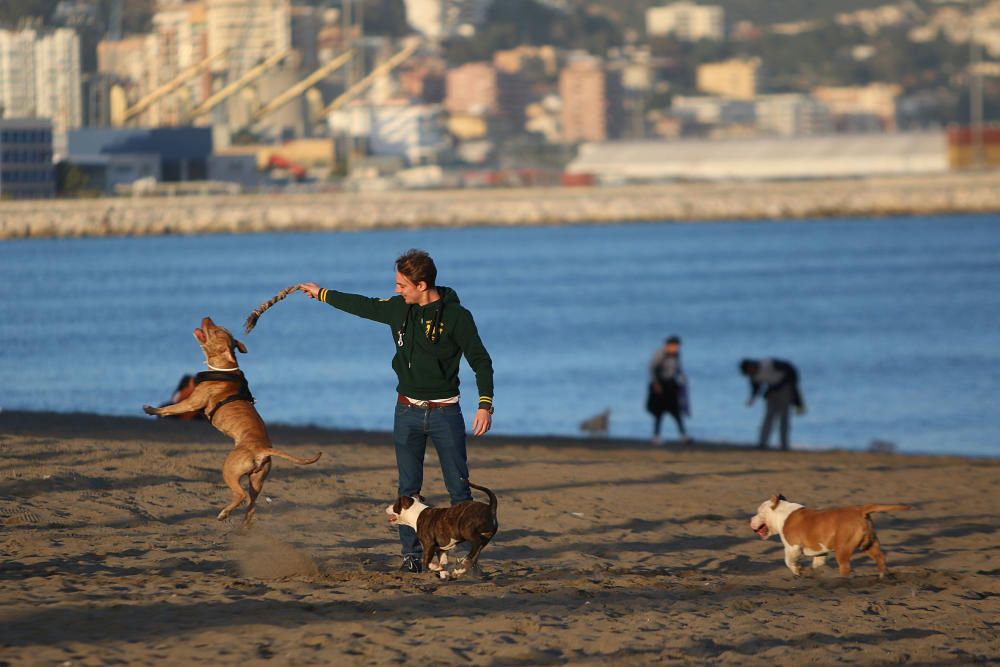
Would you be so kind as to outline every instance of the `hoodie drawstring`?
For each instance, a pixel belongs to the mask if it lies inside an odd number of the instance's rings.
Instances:
[[[427,332],[427,336],[431,343],[435,344],[440,340],[443,324],[443,315],[444,305],[442,302],[436,311],[430,328]],[[397,336],[396,343],[399,348],[404,349],[405,339],[409,320],[412,313],[413,305],[411,304],[408,308],[402,324],[397,332]],[[408,368],[412,368],[412,345],[409,351],[409,356],[403,355],[407,360]]]

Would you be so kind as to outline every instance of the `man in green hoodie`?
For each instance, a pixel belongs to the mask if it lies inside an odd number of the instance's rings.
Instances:
[[[466,448],[465,424],[459,403],[459,366],[463,354],[475,374],[479,393],[478,407],[472,423],[472,433],[478,437],[491,429],[493,408],[493,371],[491,359],[480,338],[471,313],[462,306],[454,289],[436,285],[437,270],[431,257],[425,251],[413,249],[396,259],[396,296],[388,299],[371,298],[322,288],[311,282],[300,284],[299,289],[311,297],[348,313],[388,325],[396,348],[392,366],[398,378],[393,435],[399,479],[398,495],[414,496],[421,492],[425,449],[428,436],[433,441],[441,464],[444,482],[453,505],[471,499]],[[420,572],[422,550],[413,528],[401,526],[399,530],[403,557],[402,572]]]

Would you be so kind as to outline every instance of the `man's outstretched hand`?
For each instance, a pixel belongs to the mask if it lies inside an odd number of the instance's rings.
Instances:
[[[305,282],[307,283],[302,283],[297,286],[299,291],[306,293],[311,299],[318,299],[320,288],[316,283],[310,282]]]

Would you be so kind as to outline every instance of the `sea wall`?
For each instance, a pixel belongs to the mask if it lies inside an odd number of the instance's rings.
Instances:
[[[607,187],[491,189],[365,193],[274,194],[115,198],[80,200],[44,200],[0,202],[0,239],[39,237],[227,233],[303,230],[348,230],[431,226],[526,225],[657,220],[675,221],[814,218],[838,216],[858,217],[1000,212],[1000,171],[929,176],[818,181],[774,182],[682,183]]]

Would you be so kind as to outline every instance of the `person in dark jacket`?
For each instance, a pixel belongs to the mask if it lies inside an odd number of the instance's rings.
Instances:
[[[681,366],[680,351],[681,339],[677,336],[671,336],[665,340],[664,345],[655,352],[650,362],[649,369],[650,374],[646,408],[654,417],[653,436],[652,444],[659,445],[664,444],[660,435],[662,418],[665,413],[670,414],[676,424],[682,443],[687,444],[691,442],[685,430],[684,417],[690,414],[687,387],[687,378]]]
[[[799,373],[794,365],[785,360],[772,358],[744,359],[740,362],[740,371],[750,382],[751,393],[746,405],[752,405],[757,396],[763,393],[766,405],[765,415],[761,425],[757,448],[767,449],[773,422],[776,416],[779,420],[781,450],[788,450],[790,433],[790,409],[794,406],[799,414],[804,414],[805,408],[799,385]]]
[[[436,284],[437,270],[432,258],[423,250],[410,250],[396,259],[396,296],[388,299],[373,298],[322,288],[311,281],[298,286],[311,297],[345,312],[388,325],[395,348],[392,366],[398,378],[393,434],[399,478],[398,495],[415,497],[422,489],[424,456],[428,437],[433,441],[441,465],[444,481],[453,505],[471,499],[466,447],[466,427],[459,403],[459,366],[463,355],[475,374],[479,395],[478,406],[472,424],[472,433],[478,437],[491,429],[494,391],[492,360],[480,338],[473,316],[461,303],[455,291]],[[402,572],[420,572],[422,549],[413,528],[401,526],[399,530],[403,557]]]

